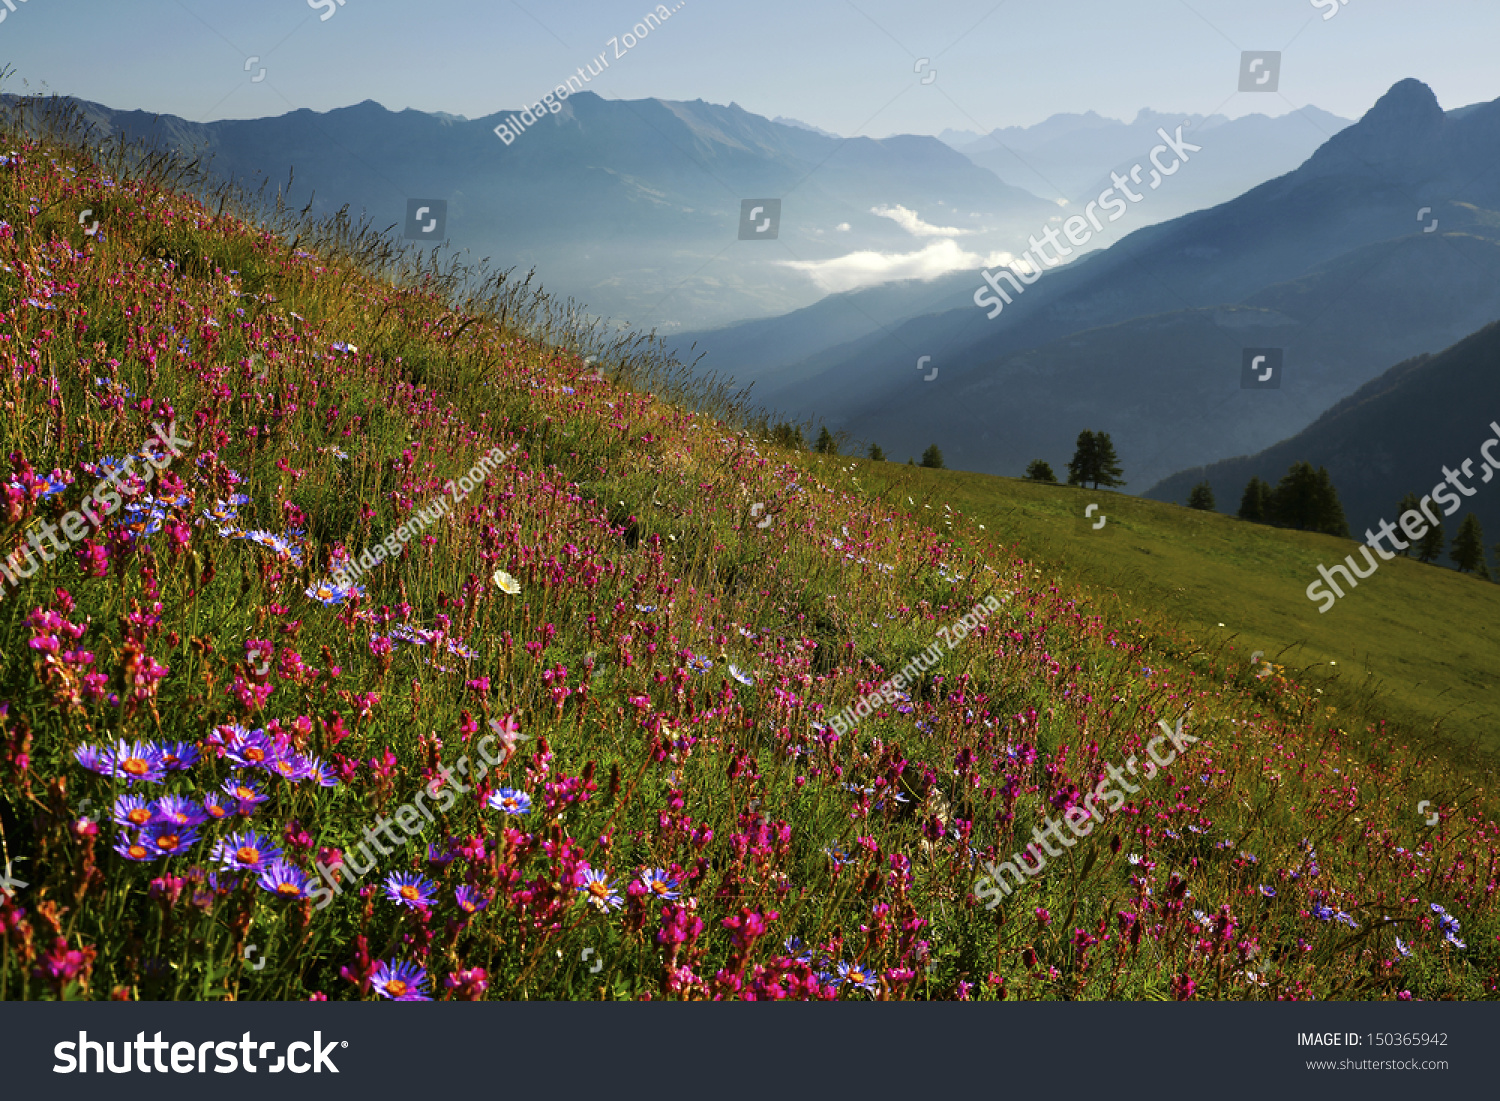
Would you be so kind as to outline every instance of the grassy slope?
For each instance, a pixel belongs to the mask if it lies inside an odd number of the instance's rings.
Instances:
[[[0,168],[2,453],[16,453],[0,539],[13,548],[30,525],[75,503],[99,458],[137,448],[169,405],[196,446],[174,469],[161,531],[98,539],[86,558],[53,562],[0,602],[0,844],[27,888],[0,906],[0,997],[375,997],[376,960],[414,962],[435,990],[506,997],[1166,997],[1484,997],[1498,980],[1494,809],[1465,766],[1349,720],[1291,676],[1264,679],[1171,627],[1008,552],[950,496],[910,504],[871,495],[869,466],[786,453],[618,384],[586,379],[582,362],[427,294],[359,273],[337,240],[309,234],[315,257],[202,208],[11,140],[24,157]],[[231,830],[258,829],[302,872],[359,846],[359,836],[507,716],[530,738],[486,780],[324,909],[225,874],[215,843]],[[133,792],[194,797],[258,775],[268,798],[173,856],[136,861],[106,811],[125,785],[79,766],[77,750],[122,738],[189,743],[203,760]],[[1167,722],[1184,717],[1197,745],[994,912],[974,904],[978,858],[1005,858]],[[363,598],[331,607],[305,596],[338,552],[357,552],[392,531],[492,446],[508,452],[506,467],[402,557],[373,571]],[[838,738],[820,722],[878,684],[989,594],[1003,605],[894,706]],[[238,767],[215,748],[236,723],[283,737],[277,755],[317,755],[342,782],[326,788]],[[240,528],[304,528],[300,563],[203,517],[232,490],[245,494]],[[467,658],[389,641],[394,626],[442,630],[475,651]],[[396,871],[430,877],[431,906],[406,909],[381,884]],[[502,785],[528,794],[531,813],[508,818],[483,798]],[[588,904],[584,871],[605,873],[622,906]],[[1466,950],[1433,928],[1434,902],[1462,918]],[[644,897],[642,869],[665,868],[677,900]],[[85,238],[74,211],[107,210],[104,236]],[[1429,831],[1411,810],[1419,797],[1437,801],[1444,821]],[[73,487],[48,495],[30,469],[73,475]],[[928,486],[960,493],[964,477],[919,473]],[[461,886],[488,906],[466,918],[454,903]],[[489,583],[496,567],[519,579],[516,597]],[[272,961],[260,972],[242,962],[247,942]]]
[[[1047,565],[1069,581],[1118,598],[1122,611],[1187,632],[1206,646],[1247,660],[1256,649],[1361,716],[1382,717],[1411,737],[1430,731],[1452,746],[1482,748],[1487,765],[1500,748],[1500,731],[1493,722],[1500,698],[1494,675],[1500,661],[1500,587],[1400,556],[1387,562],[1325,613],[1304,595],[1320,564],[1330,565],[1357,551],[1357,544],[1323,535],[1279,529],[1121,494],[955,471],[920,471],[860,462],[866,484],[887,486],[892,497],[911,492],[919,503],[942,496],[1029,558]],[[1108,519],[1101,531],[1078,520],[1092,501]]]

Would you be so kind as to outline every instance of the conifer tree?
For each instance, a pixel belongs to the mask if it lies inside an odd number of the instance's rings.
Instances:
[[[1440,519],[1436,525],[1428,525],[1428,529],[1423,536],[1415,545],[1418,560],[1424,563],[1431,563],[1437,561],[1446,543],[1446,535]]]
[[[1119,476],[1123,473],[1109,433],[1100,432],[1095,435],[1097,454],[1097,464],[1094,480],[1095,488],[1101,485],[1108,487],[1117,487],[1127,485]]]
[[[1402,497],[1398,505],[1397,524],[1399,528],[1400,517],[1407,512],[1415,512],[1421,515],[1420,508],[1420,498],[1415,493],[1409,493]],[[1407,548],[1399,553],[1409,557],[1416,551],[1420,541],[1410,541],[1402,531],[1397,537],[1408,543]],[[1428,523],[1424,517],[1423,524]]]
[[[1076,441],[1074,454],[1068,464],[1068,485],[1082,486],[1086,483],[1095,468],[1097,459],[1097,446],[1095,436],[1092,430],[1082,430]]]
[[[826,425],[822,426],[814,447],[815,452],[822,454],[837,454],[837,447],[833,437]]]
[[[1215,499],[1210,484],[1205,480],[1194,486],[1190,492],[1187,504],[1189,508],[1200,510],[1215,511]]]
[[[1450,557],[1455,563],[1460,571],[1465,573],[1482,569],[1487,574],[1482,528],[1476,513],[1470,512],[1465,515],[1450,549]]]
[[[1349,537],[1350,533],[1346,518],[1337,494],[1326,468],[1320,466],[1318,470],[1315,497],[1317,522],[1315,530],[1328,534],[1341,537]]]
[[[1242,519],[1262,523],[1269,522],[1271,509],[1271,487],[1257,476],[1253,476],[1247,484],[1243,494],[1237,515]]]
[[[868,457],[873,461],[885,461],[885,456],[883,450],[876,444],[872,443],[869,448]]]
[[[936,444],[931,444],[924,452],[920,465],[927,468],[944,469],[944,463],[941,451]]]
[[[1095,489],[1100,486],[1111,487],[1123,486],[1127,484],[1118,477],[1122,472],[1109,433],[1083,430],[1077,438],[1074,455],[1068,465],[1068,484],[1081,486],[1091,482]]]
[[[1057,484],[1057,478],[1050,464],[1040,459],[1036,459],[1029,464],[1025,473],[1025,479],[1034,481],[1053,484]]]
[[[1280,525],[1343,537],[1349,537],[1348,525],[1335,488],[1325,467],[1314,469],[1310,463],[1301,461],[1293,464],[1271,495],[1270,520]]]

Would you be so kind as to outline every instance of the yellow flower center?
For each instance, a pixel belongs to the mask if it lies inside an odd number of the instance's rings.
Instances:
[[[139,844],[131,845],[128,851],[132,858],[141,859],[145,858],[148,854],[146,849]]]
[[[278,885],[277,890],[278,894],[291,895],[300,895],[300,889],[295,883],[289,882],[283,882]]]
[[[466,900],[460,902],[460,907],[466,912],[472,913],[475,909],[475,905],[471,902]]]
[[[130,757],[121,762],[120,767],[122,771],[134,776],[144,776],[149,770],[149,764],[146,760],[136,757]]]
[[[237,850],[236,857],[239,862],[243,864],[252,864],[258,862],[260,855],[257,849],[249,846],[245,846]]]
[[[602,882],[594,882],[589,884],[588,889],[590,893],[601,900],[607,897],[608,892],[608,888],[606,884]]]
[[[158,848],[168,851],[174,850],[178,847],[180,840],[177,835],[163,835],[157,839]]]
[[[143,808],[136,808],[128,812],[127,819],[134,825],[143,825],[148,822],[151,816],[149,811]]]
[[[398,892],[402,898],[413,901],[420,898],[420,893],[415,886],[406,885],[399,888]]]
[[[207,813],[214,818],[221,818],[227,813],[225,809],[215,804],[207,806]]]
[[[386,985],[387,993],[394,997],[399,997],[405,994],[407,990],[407,984],[401,980],[390,980]]]
[[[265,754],[259,747],[249,747],[245,752],[245,757],[249,760],[258,762],[264,760]]]
[[[242,799],[252,799],[257,793],[244,786],[238,786],[236,789],[237,796]]]

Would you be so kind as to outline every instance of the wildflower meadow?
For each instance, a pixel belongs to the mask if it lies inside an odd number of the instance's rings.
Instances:
[[[897,488],[874,484],[869,461],[781,448],[761,416],[638,343],[599,346],[530,280],[441,267],[340,216],[317,222],[216,184],[191,164],[121,144],[103,149],[54,120],[16,115],[0,131],[0,494],[0,865],[0,999],[482,1000],[1472,999],[1494,997],[1500,977],[1496,808],[1478,764],[1326,703],[1283,667],[1264,677],[1245,655],[1063,584],[956,508],[914,467]],[[974,885],[1057,819],[1093,831],[989,906]],[[1163,723],[1195,741],[1102,814],[1087,805],[1117,760],[1146,760]],[[89,502],[99,521],[63,544],[35,534]],[[171,424],[179,442],[144,471],[123,464]],[[1422,798],[1441,813],[1433,826],[1410,810]],[[959,620],[962,641],[932,642]]]

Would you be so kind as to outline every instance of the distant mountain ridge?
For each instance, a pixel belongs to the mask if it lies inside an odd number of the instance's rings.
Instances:
[[[901,207],[936,217],[940,211],[965,211],[964,245],[984,254],[983,233],[1003,236],[1046,217],[1053,205],[1003,182],[933,137],[839,138],[705,101],[607,100],[587,91],[573,95],[506,145],[492,130],[514,110],[472,120],[413,110],[391,112],[372,100],[322,113],[301,109],[273,118],[202,123],[74,100],[102,137],[119,133],[213,154],[216,169],[237,179],[285,181],[295,168],[294,205],[314,196],[314,213],[331,213],[346,205],[400,231],[409,197],[447,201],[447,233],[453,244],[503,265],[536,266],[548,290],[580,299],[595,313],[670,329],[786,312],[824,297],[815,281],[784,266],[790,261],[826,262],[866,249],[879,254],[910,252],[927,245],[873,209]],[[785,196],[775,240],[738,242],[741,200]]]
[[[1136,231],[1108,249],[1048,272],[991,322],[965,295],[951,309],[911,317],[869,336],[788,365],[761,397],[771,406],[820,414],[833,426],[878,442],[892,455],[913,454],[937,440],[950,466],[1015,475],[1032,457],[1065,462],[1081,428],[1110,431],[1133,486],[1150,485],[1180,469],[1256,451],[1303,429],[1324,410],[1403,357],[1442,348],[1500,315],[1500,172],[1500,101],[1444,114],[1426,84],[1406,79],[1393,86],[1359,122],[1335,135],[1299,168],[1219,206]],[[1278,391],[1240,391],[1242,350],[1260,345],[1286,349],[1286,376]],[[915,369],[924,354],[941,372],[929,385]]]

